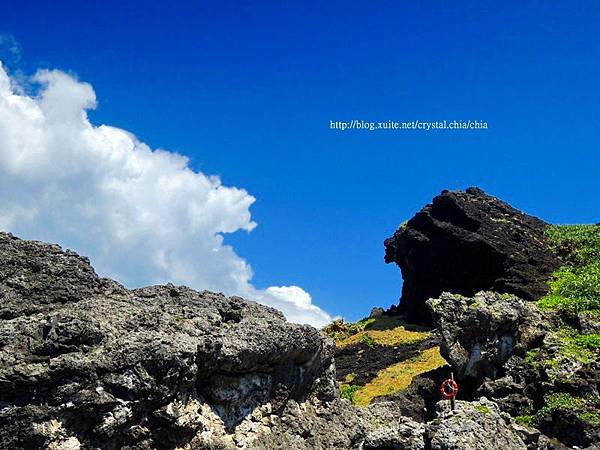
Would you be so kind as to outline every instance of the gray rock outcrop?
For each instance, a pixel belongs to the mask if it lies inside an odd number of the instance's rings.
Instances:
[[[456,410],[451,411],[449,401],[441,401],[436,405],[437,413],[437,418],[428,425],[428,432],[431,450],[527,450],[527,446],[518,434],[513,431],[509,415],[501,413],[496,404],[483,397],[475,402],[456,401]]]
[[[277,414],[291,401],[303,402],[309,398],[331,400],[336,396],[333,375],[333,345],[315,328],[287,323],[280,312],[239,298],[168,285],[128,290],[112,280],[98,278],[87,259],[53,245],[27,241],[2,233],[0,241],[0,448],[31,449],[78,443],[85,448],[172,448],[185,445],[195,435],[210,431],[209,422],[220,422],[224,430],[232,430],[257,408],[265,407]]]
[[[98,277],[87,259],[53,245],[19,239],[9,234],[0,233],[0,449],[5,450],[156,450],[301,449],[402,450],[496,448],[498,442],[510,450],[523,448],[518,434],[506,435],[506,417],[496,423],[497,406],[460,404],[459,411],[451,414],[439,409],[437,420],[426,424],[418,413],[415,420],[404,416],[408,409],[397,401],[381,401],[366,408],[357,408],[337,395],[332,341],[313,327],[287,323],[280,312],[239,298],[168,285],[129,290],[114,281]],[[493,325],[498,302],[489,301],[482,317]],[[464,314],[472,303],[457,297],[458,304]],[[433,380],[423,388],[428,391],[436,384]],[[520,339],[527,333],[517,327]],[[417,385],[411,395],[420,392]]]
[[[443,293],[439,298],[426,301],[432,317],[441,335],[440,353],[450,362],[458,379],[469,377],[480,381],[486,378],[497,378],[501,369],[513,354],[524,355],[529,348],[542,340],[545,334],[545,324],[536,306],[513,295],[501,294],[493,292],[479,292],[472,297]]]

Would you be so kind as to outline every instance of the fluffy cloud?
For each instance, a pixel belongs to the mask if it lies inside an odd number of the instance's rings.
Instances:
[[[168,151],[150,148],[126,130],[104,125],[96,126],[90,123],[86,111],[95,107],[96,97],[92,87],[60,71],[39,71],[32,79],[40,88],[38,95],[29,95],[11,78],[0,63],[0,228],[25,237],[57,242],[89,256],[100,275],[113,277],[132,287],[169,281],[194,287],[243,296],[280,309],[290,321],[322,326],[332,318],[312,303],[310,295],[298,286],[270,287],[261,291],[251,284],[252,270],[248,263],[236,254],[232,247],[224,244],[223,235],[241,230],[250,231],[255,227],[249,209],[255,199],[243,189],[223,186],[219,178],[190,170],[186,157]]]

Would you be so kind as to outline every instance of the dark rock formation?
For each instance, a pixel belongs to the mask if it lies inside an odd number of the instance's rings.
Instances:
[[[400,362],[415,358],[424,351],[438,345],[439,343],[439,336],[435,332],[431,337],[418,342],[402,344],[395,346],[388,346],[370,345],[361,341],[335,350],[336,375],[339,382],[343,382],[350,373],[355,375],[351,384],[360,385],[364,385],[370,382],[377,376],[378,372]]]
[[[439,389],[443,381],[449,377],[450,370],[450,366],[445,366],[426,372],[415,377],[406,389],[397,393],[374,398],[372,404],[390,401],[397,403],[401,411],[402,415],[413,419],[420,422],[426,422],[432,420],[435,414],[435,407],[441,396]]]
[[[400,306],[400,311],[416,321],[430,322],[424,303],[428,298],[437,298],[443,291],[470,296],[483,290],[514,294],[526,300],[538,299],[548,290],[547,281],[550,275],[558,266],[557,258],[549,251],[545,235],[546,223],[534,217],[522,213],[494,197],[488,195],[478,188],[470,188],[465,191],[444,191],[406,223],[401,226],[392,237],[385,241],[385,263],[394,262],[399,265],[404,281]]]
[[[0,450],[162,449],[214,450],[241,449],[337,449],[374,450],[395,449],[424,450],[424,425],[401,416],[399,405],[389,402],[360,409],[337,397],[333,359],[333,343],[315,328],[287,323],[280,312],[244,299],[168,285],[129,290],[113,281],[97,277],[87,259],[53,245],[21,240],[0,232]]]

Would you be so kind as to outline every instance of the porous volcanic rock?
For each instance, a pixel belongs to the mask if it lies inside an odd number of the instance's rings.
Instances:
[[[506,203],[487,194],[478,188],[469,188],[464,191],[444,191],[433,199],[432,203],[426,206],[385,241],[385,263],[394,262],[400,267],[404,281],[399,311],[416,321],[431,322],[423,302],[430,298],[437,298],[443,291],[470,296],[483,290],[514,294],[526,300],[535,300],[548,291],[547,282],[551,274],[559,265],[557,258],[549,249],[545,233],[546,223],[536,218],[518,211]]]
[[[426,301],[441,336],[440,351],[451,365],[459,382],[458,398],[469,399],[484,396],[494,402],[500,410],[513,417],[530,418],[527,422],[538,427],[540,432],[558,439],[565,444],[582,448],[596,448],[600,439],[600,424],[597,413],[600,409],[600,368],[596,360],[597,350],[583,350],[574,346],[551,321],[553,316],[543,315],[535,303],[523,300],[513,295],[490,292],[480,292],[471,297],[444,293],[437,299]],[[528,430],[520,430],[531,448],[563,448],[561,443],[550,447],[547,438],[542,437],[533,443]]]
[[[290,401],[333,400],[336,395],[333,360],[333,344],[313,327],[288,323],[279,311],[238,298],[169,285],[129,290],[111,280],[98,278],[87,259],[57,246],[19,239],[9,234],[0,233],[0,449],[83,448],[119,449],[124,448],[168,448],[183,447],[199,434],[211,434],[218,428],[229,434],[254,411],[265,407],[274,416],[285,409]]]
[[[270,428],[265,432],[266,427],[262,422],[258,428],[258,434],[250,446],[254,450],[318,450],[322,449],[341,450],[345,449],[362,450],[425,450],[425,425],[401,416],[401,410],[398,404],[390,402],[380,403],[364,408],[355,408],[346,400],[337,400],[326,405],[313,402],[306,402],[300,406],[292,401],[281,415],[264,421]],[[248,441],[248,434],[243,439]]]
[[[9,234],[0,233],[0,449],[15,450],[153,450],[282,449],[424,450],[425,425],[402,416],[399,405],[390,401],[359,409],[337,395],[332,341],[313,327],[288,323],[279,311],[240,298],[168,285],[129,290],[114,281],[97,277],[87,259],[53,245],[19,239]]]
[[[435,324],[441,336],[440,352],[451,365],[458,379],[472,378],[480,382],[487,378],[495,379],[500,376],[504,365],[513,354],[524,356],[527,350],[537,344],[541,343],[545,335],[547,326],[536,306],[513,295],[493,292],[480,292],[470,298],[455,294],[443,293],[438,299],[430,299],[426,303],[429,308]]]
[[[527,450],[527,446],[519,435],[512,431],[510,417],[501,413],[498,406],[493,402],[483,397],[475,402],[456,401],[456,408],[453,412],[450,408],[449,401],[441,401],[436,405],[437,413],[437,419],[428,424],[429,446],[432,450],[490,450],[494,449],[513,450]]]

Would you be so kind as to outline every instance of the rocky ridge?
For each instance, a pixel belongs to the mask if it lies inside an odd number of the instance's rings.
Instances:
[[[143,449],[349,449],[364,450],[445,448],[447,428],[427,428],[426,424],[404,416],[401,404],[387,401],[360,408],[339,397],[334,379],[333,342],[315,328],[287,323],[279,311],[237,298],[170,285],[128,290],[116,282],[96,276],[87,259],[53,245],[19,239],[0,232],[0,449],[12,450]],[[484,414],[474,409],[469,415]],[[514,449],[523,447],[517,440]],[[484,416],[473,421],[485,422]]]
[[[7,234],[0,234],[0,440],[2,448],[43,448],[52,444],[54,435],[77,440],[85,448],[172,448],[183,446],[198,434],[214,434],[219,427],[228,432],[235,429],[256,409],[265,408],[276,413],[293,401],[303,402],[309,398],[332,400],[336,393],[333,381],[333,346],[315,328],[287,323],[279,311],[241,299],[169,285],[127,290],[114,281],[97,277],[87,259],[53,245],[24,241]]]
[[[462,192],[444,192],[386,241],[386,258],[400,264],[407,285],[400,308],[374,309],[371,317],[352,325],[337,321],[325,329],[336,341],[311,327],[287,323],[279,311],[243,299],[171,285],[128,290],[115,281],[98,277],[87,259],[55,245],[23,240],[0,232],[0,449],[146,449],[345,449],[368,450],[413,449],[529,449],[596,448],[600,440],[600,315],[600,226],[553,227],[520,212],[475,188]],[[439,385],[452,369],[460,384],[456,411],[449,410],[447,401],[440,401]],[[431,275],[425,274],[427,258],[439,258]],[[485,257],[502,264],[481,264]],[[417,326],[405,319],[422,321]]]

